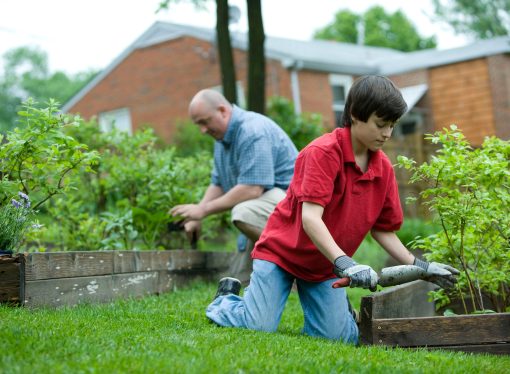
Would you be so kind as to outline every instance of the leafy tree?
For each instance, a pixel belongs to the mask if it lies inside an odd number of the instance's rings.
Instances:
[[[314,38],[319,39],[332,40],[350,43],[357,43],[359,35],[358,25],[364,25],[363,45],[391,48],[407,52],[437,47],[435,37],[424,38],[419,35],[415,27],[409,19],[399,10],[392,14],[387,12],[380,6],[374,6],[366,11],[364,14],[356,14],[348,10],[342,10],[336,13],[334,21],[330,24],[315,32]]]
[[[457,33],[473,35],[481,39],[486,39],[498,36],[508,35],[510,31],[510,0],[433,0],[434,9],[438,20],[444,21],[450,24]]]
[[[32,47],[19,47],[4,53],[4,72],[0,80],[0,99],[3,104],[0,108],[0,131],[5,131],[11,129],[15,126],[17,118],[16,114],[22,102],[31,96],[36,102],[45,103],[52,99],[61,103],[66,101],[97,74],[91,71],[69,76],[60,71],[53,73],[49,71],[47,54],[42,50]]]

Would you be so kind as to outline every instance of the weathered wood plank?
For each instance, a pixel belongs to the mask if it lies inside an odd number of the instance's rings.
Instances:
[[[391,346],[413,347],[418,346],[439,346],[510,342],[510,313],[499,313],[497,314],[473,315],[462,315],[447,317],[428,317],[372,320],[372,328],[373,344],[379,344]]]
[[[91,277],[62,278],[31,281],[27,281],[25,287],[25,292],[24,305],[28,307],[39,307],[43,306],[56,307],[65,305],[69,306],[86,303],[108,302],[118,298],[137,297],[158,293],[158,281],[159,275],[157,271],[151,272],[143,272],[107,275],[103,275]]]
[[[25,281],[31,281],[49,279],[104,275],[113,273],[113,255],[114,251],[94,251],[92,252],[61,252],[33,253],[29,254],[26,259],[25,270]]]
[[[372,302],[372,310],[371,319],[419,317],[435,316],[435,308],[434,303],[428,301],[428,292],[438,287],[429,282],[419,280],[393,287],[384,290],[364,297],[363,299],[369,299],[364,302]]]
[[[151,271],[168,270],[170,265],[170,261],[174,251],[118,251],[113,254],[114,264],[114,273],[125,273],[141,271]]]
[[[360,314],[361,319],[360,328],[360,340],[362,344],[374,344],[373,329],[373,320],[384,318],[422,317],[435,315],[434,303],[428,301],[427,293],[436,286],[428,282],[420,281],[415,281],[409,283],[389,288],[382,291],[365,296],[361,299]]]
[[[174,271],[187,271],[193,269],[201,269],[205,270],[207,268],[206,263],[206,252],[186,250],[171,250],[172,255],[169,259],[168,269]]]
[[[0,302],[19,302],[20,298],[20,264],[12,261],[2,261],[0,264]]]
[[[205,263],[207,269],[215,270],[220,272],[228,269],[234,254],[233,252],[205,252],[206,256]]]

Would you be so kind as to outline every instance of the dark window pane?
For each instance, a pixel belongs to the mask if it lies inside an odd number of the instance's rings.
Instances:
[[[336,85],[338,86],[332,86],[333,98],[333,102],[336,103],[344,103],[345,101],[345,87],[341,85]]]

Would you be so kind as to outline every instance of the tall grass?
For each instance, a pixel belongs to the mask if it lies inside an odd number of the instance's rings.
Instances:
[[[217,327],[206,320],[204,311],[217,287],[212,284],[195,284],[189,288],[158,297],[149,297],[139,300],[130,300],[102,305],[85,305],[73,308],[32,310],[0,306],[0,333],[2,348],[0,359],[0,372],[5,373],[271,373],[444,373],[505,373],[510,367],[510,358],[447,352],[419,350],[389,349],[378,347],[354,347],[327,340],[307,337],[300,334],[303,319],[296,293],[292,293],[278,332],[266,333],[237,329]],[[354,304],[359,304],[359,292],[350,296]]]

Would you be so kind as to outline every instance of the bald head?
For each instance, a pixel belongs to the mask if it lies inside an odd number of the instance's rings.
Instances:
[[[227,106],[231,107],[231,105],[222,94],[217,91],[210,89],[205,89],[198,92],[192,99],[189,106],[190,114],[193,108],[198,105],[204,105],[210,108],[210,109],[214,109],[221,105]]]
[[[205,89],[198,92],[192,99],[189,105],[189,113],[190,117],[195,124],[199,125],[202,132],[211,136],[217,140],[221,140],[226,132],[231,115],[232,110],[232,106],[220,92],[210,89]]]

